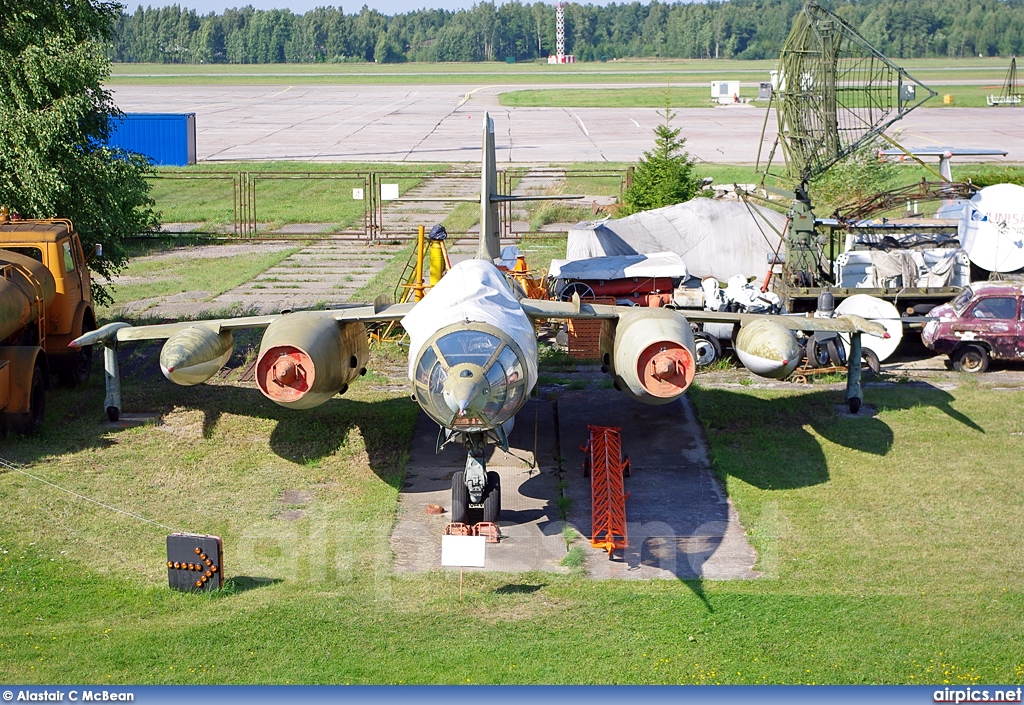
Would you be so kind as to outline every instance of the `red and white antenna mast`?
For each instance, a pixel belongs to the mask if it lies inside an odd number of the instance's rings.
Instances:
[[[560,0],[556,5],[556,51],[558,59],[558,63],[564,63],[565,49],[565,34],[564,7],[565,3]]]
[[[575,55],[565,55],[565,27],[564,8],[566,3],[562,0],[558,0],[555,5],[556,9],[556,53],[548,57],[548,64],[560,63],[575,63]]]

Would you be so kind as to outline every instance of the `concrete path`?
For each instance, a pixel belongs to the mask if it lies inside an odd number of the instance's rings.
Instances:
[[[590,534],[590,486],[580,473],[583,455],[579,447],[588,439],[587,423],[621,426],[625,450],[633,462],[633,475],[626,479],[626,490],[631,493],[625,507],[632,548],[610,560],[604,551],[592,549],[586,539],[576,539],[586,554],[585,572],[595,579],[748,579],[760,576],[752,569],[756,559],[735,511],[709,467],[702,429],[687,399],[662,408],[638,404],[613,391],[596,389],[582,392],[561,392],[554,403],[533,401],[518,415],[508,457],[496,449],[487,463],[502,476],[502,543],[488,546],[486,571],[564,571],[560,564],[568,548],[562,531],[568,527],[584,537]],[[438,427],[422,414],[416,427],[407,470],[407,481],[400,494],[398,518],[391,542],[397,573],[440,570],[440,539],[449,514],[427,515],[428,503],[450,508],[451,474],[465,466],[465,452],[449,446],[441,455],[434,455]]]
[[[665,406],[650,406],[633,402],[617,392],[607,390],[592,392],[565,392],[557,400],[567,496],[572,499],[569,520],[582,536],[591,536],[590,480],[582,477],[583,452],[580,447],[589,439],[588,424],[621,428],[623,455],[631,460],[631,475],[625,479],[627,526],[630,548],[610,556],[603,550],[586,547],[588,575],[597,579],[703,578],[718,580],[755,578],[761,575],[753,570],[757,555],[748,541],[736,511],[710,467],[704,433],[688,398]]]
[[[211,299],[208,291],[192,291],[167,297],[140,300],[124,305],[126,311],[170,318],[200,317],[209,312],[223,313],[232,311],[255,314],[276,313],[286,309],[302,309],[319,305],[334,306],[349,302],[353,294],[387,264],[405,245],[375,244],[334,240],[323,240],[308,245],[252,279]],[[192,256],[214,258],[226,256],[249,249],[285,249],[298,246],[300,242],[261,242],[192,248]],[[176,251],[165,256],[176,256]]]

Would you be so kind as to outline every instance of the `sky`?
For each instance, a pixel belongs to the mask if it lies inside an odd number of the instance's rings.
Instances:
[[[357,13],[364,4],[387,15],[399,14],[426,7],[453,10],[472,8],[475,0],[351,0],[347,1],[341,0],[237,0],[233,1],[217,0],[141,0],[121,0],[128,12],[134,12],[139,5],[157,7],[175,4],[194,9],[202,14],[212,12],[221,13],[227,8],[251,5],[257,9],[288,9],[297,14],[302,14],[319,6],[330,6],[341,7],[348,14]],[[612,0],[586,0],[586,4],[604,5]],[[555,0],[544,0],[553,5]],[[533,0],[522,0],[531,4]]]

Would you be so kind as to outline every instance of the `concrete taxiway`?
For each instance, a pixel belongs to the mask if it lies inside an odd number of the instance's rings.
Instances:
[[[494,449],[487,463],[502,476],[502,542],[487,547],[487,571],[568,571],[560,565],[568,550],[564,529],[569,528],[583,537],[590,537],[590,481],[581,475],[581,448],[588,436],[587,423],[621,426],[624,450],[632,458],[633,472],[624,485],[630,494],[625,507],[631,547],[610,557],[604,551],[591,548],[586,538],[577,538],[574,544],[584,548],[586,573],[595,579],[749,579],[761,575],[753,569],[757,556],[747,540],[735,510],[709,466],[703,431],[687,398],[663,407],[644,406],[612,390],[595,389],[560,393],[550,400],[532,400],[517,416],[508,454]],[[441,536],[449,516],[451,475],[465,466],[465,451],[453,446],[435,455],[438,427],[421,413],[415,432],[391,542],[396,573],[439,571]],[[429,504],[439,504],[447,511],[439,516],[426,513]]]
[[[340,162],[475,162],[480,160],[479,121],[486,110],[495,120],[498,163],[633,162],[653,146],[652,130],[661,120],[654,108],[507,108],[499,105],[498,96],[503,91],[553,86],[393,85],[372,86],[354,85],[116,85],[111,88],[117,105],[125,112],[196,112],[198,160],[210,162],[242,160],[290,160]],[[1024,158],[1024,137],[1016,110],[985,108],[916,109],[897,125],[904,147],[950,146],[1005,149],[1012,161]],[[693,158],[718,163],[753,163],[757,158],[765,112],[764,105],[752,104],[679,109],[676,120]],[[767,152],[775,135],[775,118],[768,121],[764,147]]]

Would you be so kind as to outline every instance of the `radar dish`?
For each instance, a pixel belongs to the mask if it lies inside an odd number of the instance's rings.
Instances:
[[[804,182],[822,173],[830,166],[879,135],[890,125],[936,94],[885,57],[839,17],[813,3],[808,3],[795,18],[792,29],[780,54],[777,84],[772,97],[776,110],[779,139],[786,165],[786,177]]]
[[[974,195],[964,208],[960,218],[958,232],[962,246],[975,265],[991,272],[1010,272],[1024,269],[1024,187],[1014,184],[997,184],[982,189]]]
[[[903,325],[898,311],[892,303],[866,294],[857,294],[844,299],[836,308],[836,313],[842,315],[855,315],[881,323],[889,334],[890,338],[881,338],[862,334],[862,347],[872,350],[882,362],[893,354],[901,342],[903,333]],[[849,334],[840,333],[848,354],[850,347]]]

